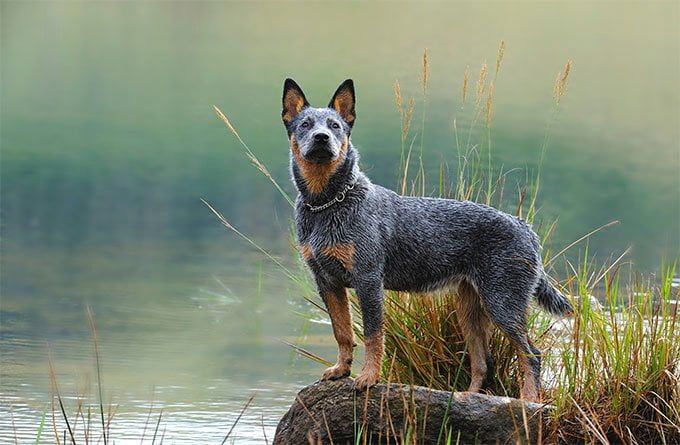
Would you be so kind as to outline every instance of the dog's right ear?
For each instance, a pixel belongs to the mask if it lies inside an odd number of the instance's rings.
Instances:
[[[310,106],[306,99],[303,92],[299,86],[294,80],[287,78],[284,83],[282,102],[283,107],[282,114],[282,118],[287,129],[290,123],[305,107]]]

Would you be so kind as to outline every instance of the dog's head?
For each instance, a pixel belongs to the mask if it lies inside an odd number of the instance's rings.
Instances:
[[[301,89],[296,82],[291,79],[286,79],[284,85],[282,119],[287,130],[293,152],[297,161],[319,165],[339,163],[346,154],[348,147],[351,130],[356,117],[355,112],[355,95],[353,81],[349,79],[343,82],[338,88],[326,108],[316,108],[310,107]]]

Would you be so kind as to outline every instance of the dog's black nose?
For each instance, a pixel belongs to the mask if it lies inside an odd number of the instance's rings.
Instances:
[[[314,134],[314,141],[317,142],[328,142],[329,138],[329,136],[327,133],[323,133],[322,132]]]

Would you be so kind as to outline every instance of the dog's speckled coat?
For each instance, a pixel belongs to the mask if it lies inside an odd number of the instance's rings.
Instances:
[[[313,274],[320,293],[329,311],[339,349],[337,364],[326,371],[323,378],[339,378],[349,375],[354,344],[346,288],[355,288],[361,307],[367,353],[366,363],[355,382],[362,389],[378,380],[383,350],[383,289],[424,292],[453,287],[458,295],[457,304],[461,326],[467,335],[472,369],[471,391],[479,391],[492,364],[488,344],[490,326],[494,323],[516,345],[524,375],[522,398],[538,400],[540,384],[540,352],[529,340],[527,334],[527,312],[531,298],[535,297],[544,308],[557,315],[572,312],[571,304],[548,282],[542,267],[539,239],[524,221],[485,205],[448,199],[405,197],[372,183],[358,168],[358,154],[349,139],[355,119],[355,95],[352,80],[342,83],[326,108],[311,108],[300,87],[289,78],[284,85],[282,116],[291,144],[291,169],[299,194],[296,201],[297,235],[301,253]],[[314,208],[332,201],[332,205],[322,210]]]

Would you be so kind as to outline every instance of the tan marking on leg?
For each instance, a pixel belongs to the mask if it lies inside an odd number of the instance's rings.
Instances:
[[[312,163],[304,159],[300,153],[299,147],[295,139],[295,135],[291,135],[290,140],[291,148],[295,161],[299,168],[307,187],[311,193],[318,194],[324,189],[330,178],[344,160],[348,147],[348,139],[346,135],[337,158],[327,163],[321,164]]]
[[[523,385],[521,386],[520,393],[520,398],[527,401],[535,402],[539,402],[539,391],[536,385],[536,381],[534,376],[528,356],[518,350],[518,357],[520,366],[524,379]]]
[[[352,326],[352,318],[347,295],[347,290],[343,289],[340,293],[328,293],[324,297],[332,323],[333,331],[338,347],[337,363],[324,371],[323,380],[331,379],[335,379],[349,376],[353,359],[354,337]]]
[[[466,339],[471,366],[471,379],[468,391],[473,392],[480,392],[488,371],[486,360],[486,356],[489,352],[489,339],[491,331],[491,323],[482,306],[480,297],[472,285],[466,281],[462,281],[458,287],[455,303],[459,324]]]
[[[487,370],[485,353],[485,349],[482,343],[482,339],[479,337],[474,335],[468,339],[468,351],[470,355],[471,369],[471,379],[468,391],[473,392],[479,392],[481,389],[487,374]]]
[[[339,243],[330,246],[326,246],[321,249],[322,254],[326,256],[334,258],[338,260],[348,272],[352,270],[355,247],[354,243]]]
[[[308,243],[304,243],[299,246],[299,251],[303,258],[307,261],[311,260],[313,257],[313,252],[310,244]]]
[[[384,336],[382,328],[380,330],[364,340],[366,351],[365,363],[360,373],[355,380],[355,384],[359,389],[363,389],[377,382],[379,378],[382,362],[382,358],[384,350]]]

